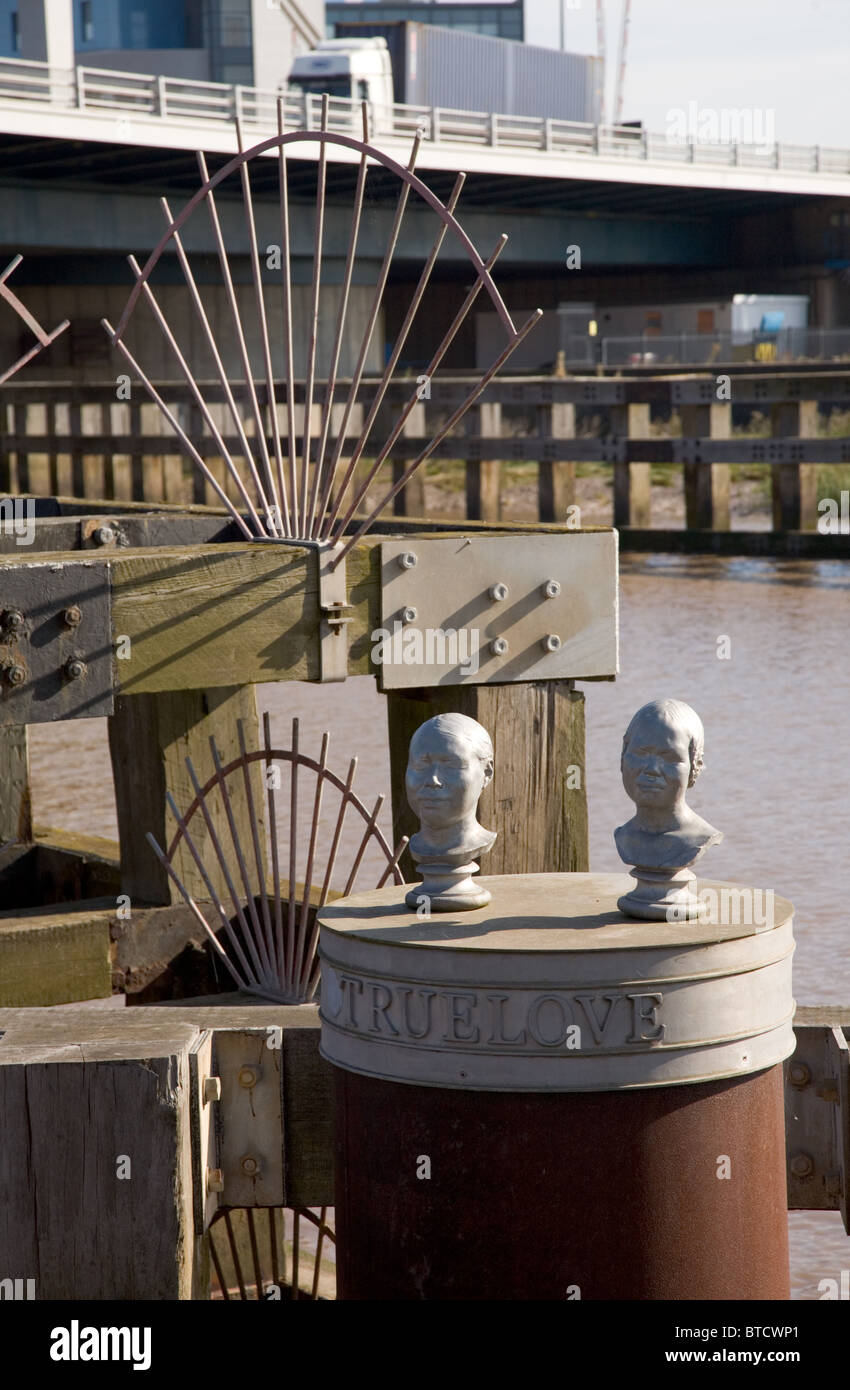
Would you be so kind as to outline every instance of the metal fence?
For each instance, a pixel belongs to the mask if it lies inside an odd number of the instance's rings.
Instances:
[[[764,144],[704,142],[622,126],[599,125],[557,119],[395,104],[384,108],[373,104],[369,114],[374,135],[403,138],[417,131],[434,144],[547,151],[559,154],[717,167],[731,167],[842,175],[850,174],[850,149],[782,143]],[[0,105],[30,103],[93,115],[122,112],[128,117],[176,122],[231,122],[238,117],[261,133],[272,133],[277,127],[276,101],[284,94],[286,128],[318,126],[322,97],[290,89],[278,92],[250,86],[208,82],[80,66],[68,70],[37,61],[0,58]],[[360,128],[360,102],[331,98],[328,124],[332,130],[345,131]]]
[[[850,356],[850,328],[800,328],[783,329],[773,333],[705,333],[643,334],[618,337],[607,336],[600,340],[600,362],[606,367],[637,365],[683,365],[708,366],[745,361],[763,362],[841,360]],[[572,342],[567,360],[571,363],[578,347]]]

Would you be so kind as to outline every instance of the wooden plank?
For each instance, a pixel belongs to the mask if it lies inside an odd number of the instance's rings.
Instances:
[[[482,824],[498,833],[496,844],[481,866],[486,874],[583,871],[588,869],[588,837],[585,774],[584,696],[568,680],[513,685],[445,687],[416,691],[387,692],[394,841],[417,830],[419,824],[407,804],[404,783],[410,739],[419,726],[438,713],[457,711],[478,720],[490,734],[494,744],[495,778],[482,796],[478,813]],[[406,880],[420,878],[407,852],[400,863]]]
[[[300,547],[247,545],[207,547],[194,552],[161,550],[143,557],[117,553],[110,558],[114,636],[127,635],[131,641],[131,656],[115,663],[124,694],[185,689],[207,689],[242,681],[287,679],[316,680],[319,675],[317,630],[319,621],[318,585],[315,555]]]
[[[31,791],[30,787],[27,726],[0,725],[0,847],[10,841],[25,843],[32,839]]]
[[[79,906],[79,910],[55,909],[22,909],[0,912],[0,1005],[7,1007],[51,1005],[111,995],[110,924],[115,914],[115,900],[101,899]]]
[[[109,737],[115,787],[121,854],[122,891],[138,904],[181,902],[180,894],[144,838],[149,831],[166,850],[176,829],[164,795],[170,791],[183,812],[195,797],[185,759],[190,756],[202,786],[214,771],[208,739],[214,735],[224,765],[239,754],[237,720],[242,719],[248,748],[259,746],[259,730],[253,686],[227,686],[208,691],[174,691],[116,697],[115,712],[109,719]],[[192,822],[192,837],[217,892],[226,898],[226,883],[201,815]],[[241,776],[227,779],[232,809],[243,849],[250,860],[251,833],[246,792]],[[203,880],[184,839],[175,857],[174,868],[190,893],[201,900],[209,896]],[[232,851],[226,811],[220,795],[209,802],[212,822],[226,853]],[[258,817],[262,833],[262,807],[255,782]]]
[[[427,515],[425,500],[425,464],[422,464],[393,501],[393,513],[398,516],[423,517]],[[426,435],[426,418],[424,401],[419,401],[411,410],[402,428],[401,439]],[[393,484],[397,483],[405,469],[406,465],[404,460],[394,456],[392,463],[392,472]],[[382,424],[385,420],[386,412],[382,412]]]
[[[486,458],[469,458],[468,451],[471,442],[470,431],[478,419],[480,433],[501,442],[501,405],[497,403],[485,403],[472,408],[467,414],[466,421],[469,428],[465,442],[466,448],[461,447],[464,441],[451,438],[446,441],[446,447],[467,458],[466,475],[466,492],[467,516],[473,520],[498,521],[501,517],[501,461],[499,456]]]
[[[287,1204],[294,1207],[333,1206],[334,1199],[332,1088],[332,1068],[319,1054],[320,1030],[317,1011],[312,1026],[305,1020],[301,1027],[285,1026],[283,1030],[285,1187]]]
[[[0,1269],[34,1279],[38,1300],[176,1300],[202,1296],[209,1285],[203,1243],[193,1232],[189,1088],[189,1050],[199,1035],[198,1029],[166,1014],[128,1030],[115,1025],[121,1015],[91,1014],[84,1033],[72,1014],[54,1030],[54,1041],[40,1043],[15,1042],[8,1032],[0,1041],[0,1112],[4,1117],[4,1141],[0,1148]]]

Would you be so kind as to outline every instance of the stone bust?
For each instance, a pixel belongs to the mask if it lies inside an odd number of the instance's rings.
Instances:
[[[613,832],[618,853],[625,863],[635,866],[634,875],[642,886],[620,901],[621,908],[642,916],[665,917],[672,904],[692,909],[678,916],[696,917],[695,901],[687,886],[695,876],[688,870],[708,848],[724,836],[687,806],[686,792],[694,785],[704,766],[704,730],[700,718],[690,706],[675,699],[660,699],[642,706],[631,719],[623,740],[621,771],[624,788],[636,807],[635,816]],[[654,911],[639,912],[640,906]]]
[[[420,821],[420,828],[410,839],[410,851],[424,877],[423,884],[412,889],[405,899],[410,907],[422,907],[421,899],[428,899],[428,910],[445,911],[483,906],[489,901],[489,893],[475,884],[470,876],[478,867],[475,857],[491,849],[497,834],[482,827],[477,818],[478,800],[494,774],[493,744],[485,728],[469,717],[455,712],[434,716],[420,727],[411,739],[405,785],[408,802]]]

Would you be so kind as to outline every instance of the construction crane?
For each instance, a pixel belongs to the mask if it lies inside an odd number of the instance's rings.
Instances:
[[[620,124],[622,117],[623,98],[625,77],[627,44],[631,0],[624,0],[620,36],[616,85],[613,106],[613,124],[616,126]]]
[[[597,0],[596,5],[597,40],[597,55],[599,60],[598,81],[597,122],[601,125],[605,125],[605,15],[604,0]]]

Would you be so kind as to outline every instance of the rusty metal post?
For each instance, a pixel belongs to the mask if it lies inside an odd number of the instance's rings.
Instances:
[[[718,908],[704,923],[626,922],[615,907],[629,876],[567,874],[488,877],[492,900],[485,909],[428,919],[404,909],[404,889],[389,888],[336,903],[322,912],[322,1052],[335,1068],[338,1297],[344,1300],[602,1300],[787,1299],[789,1295],[782,1062],[794,1049],[790,976],[792,907],[773,899],[771,921],[729,925],[729,901],[745,902],[749,889],[712,884]]]

